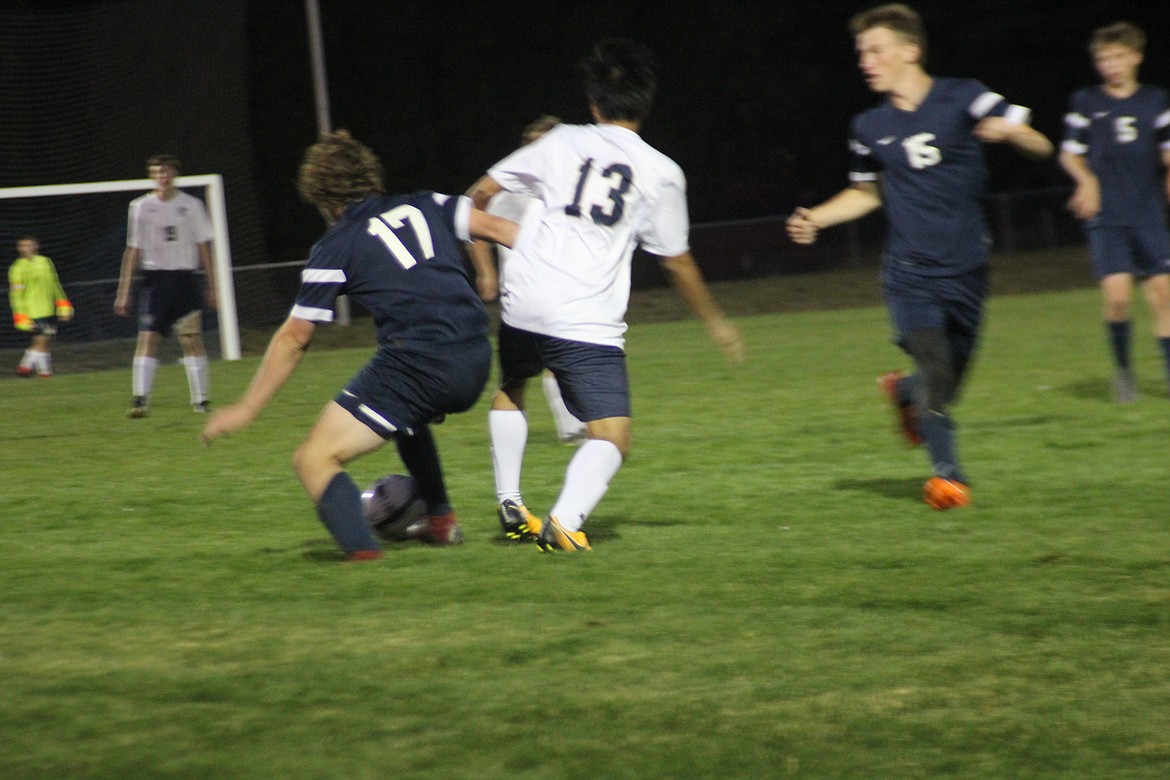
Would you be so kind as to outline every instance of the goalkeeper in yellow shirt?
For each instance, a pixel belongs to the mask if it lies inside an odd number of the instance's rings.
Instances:
[[[51,345],[58,321],[66,321],[72,318],[74,310],[61,285],[53,263],[49,258],[39,254],[39,243],[35,236],[27,235],[18,239],[16,244],[19,256],[10,268],[8,275],[10,300],[15,328],[32,334],[31,344],[24,354],[17,370],[18,376],[29,377],[34,373],[42,377],[52,377]]]

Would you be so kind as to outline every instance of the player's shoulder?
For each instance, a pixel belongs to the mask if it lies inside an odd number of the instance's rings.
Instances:
[[[1069,101],[1070,105],[1076,107],[1090,104],[1101,97],[1102,93],[1100,88],[1095,85],[1079,87],[1070,94]]]
[[[1160,85],[1142,84],[1139,88],[1139,92],[1148,100],[1157,105],[1164,107],[1170,102],[1170,91]]]
[[[856,113],[851,120],[851,135],[856,138],[861,138],[872,132],[874,127],[882,122],[885,118],[895,116],[897,111],[888,99],[884,98],[880,101]]]
[[[934,97],[941,101],[954,102],[967,106],[978,100],[987,100],[987,96],[1002,98],[984,83],[978,79],[965,77],[936,77],[933,90]]]
[[[204,204],[203,200],[190,193],[183,190],[176,190],[174,204],[189,207],[202,207]]]
[[[638,167],[655,171],[658,177],[666,181],[685,182],[685,177],[681,166],[668,155],[651,144],[639,133],[624,127],[613,125],[596,125],[597,130],[608,142],[620,146]]]

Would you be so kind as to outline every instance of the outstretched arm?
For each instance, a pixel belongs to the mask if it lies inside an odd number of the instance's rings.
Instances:
[[[518,235],[519,226],[511,220],[491,215],[477,208],[471,211],[469,228],[472,238],[487,240],[510,248],[514,245]]]
[[[978,123],[973,132],[980,141],[987,143],[1005,143],[1023,155],[1035,159],[1045,159],[1053,155],[1054,147],[1049,139],[1029,125],[1011,121],[1002,117],[986,117]]]
[[[873,182],[858,182],[843,190],[828,200],[812,208],[797,208],[787,222],[787,232],[791,240],[799,244],[811,244],[815,242],[820,230],[834,225],[859,219],[881,207],[882,203],[879,187]]]
[[[688,251],[680,255],[662,258],[661,262],[680,296],[692,311],[705,325],[709,335],[722,351],[728,363],[737,364],[745,359],[746,351],[740,330],[726,318],[713,298],[691,253]]]
[[[488,175],[484,175],[467,191],[466,195],[472,199],[476,208],[482,210],[486,208],[488,203],[494,195],[502,190],[502,186]]]
[[[313,322],[290,316],[275,333],[270,341],[263,359],[248,389],[238,401],[216,411],[203,428],[202,439],[206,445],[219,436],[244,428],[252,422],[293,374],[311,343],[316,327]]]

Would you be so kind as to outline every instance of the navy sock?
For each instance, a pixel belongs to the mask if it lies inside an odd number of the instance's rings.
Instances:
[[[347,472],[341,471],[332,479],[318,502],[316,507],[319,518],[327,528],[338,544],[347,554],[362,550],[376,550],[381,549],[373,536],[363,515],[360,490]]]
[[[395,437],[400,456],[409,473],[415,481],[419,493],[427,507],[428,514],[436,516],[446,514],[452,511],[447,494],[436,444],[429,426],[423,426],[416,429],[413,437],[400,434]]]
[[[920,417],[919,424],[919,432],[925,442],[927,453],[931,460],[935,475],[966,484],[968,483],[957,463],[954,423],[948,415],[930,409]]]
[[[918,404],[921,409],[921,399],[918,397],[920,384],[919,374],[915,373],[901,378],[896,385],[896,390],[897,400],[900,406],[908,406]]]
[[[1108,321],[1107,324],[1111,346],[1115,363],[1119,369],[1127,369],[1130,365],[1130,343],[1131,323],[1128,319],[1123,321]]]

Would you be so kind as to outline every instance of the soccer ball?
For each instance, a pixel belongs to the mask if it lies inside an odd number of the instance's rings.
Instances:
[[[425,503],[419,495],[415,482],[411,476],[393,474],[377,479],[362,495],[363,514],[374,533],[386,540],[397,541],[424,539],[430,532]]]

